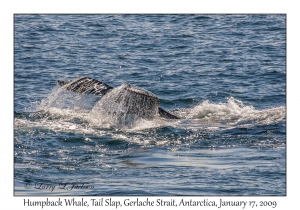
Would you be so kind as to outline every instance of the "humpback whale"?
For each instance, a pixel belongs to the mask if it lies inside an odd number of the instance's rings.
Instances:
[[[148,119],[152,119],[158,113],[160,117],[168,119],[181,119],[174,115],[159,107],[159,100],[157,96],[151,92],[131,84],[125,83],[118,87],[114,88],[102,82],[92,78],[84,77],[80,77],[72,80],[66,81],[58,80],[58,84],[62,87],[69,91],[81,94],[90,94],[94,95],[101,96],[99,103],[102,107],[101,110],[111,114],[116,115],[122,113],[122,117],[123,115],[130,116],[137,116],[141,118]],[[123,110],[121,113],[116,110]],[[98,110],[93,108],[93,111]]]

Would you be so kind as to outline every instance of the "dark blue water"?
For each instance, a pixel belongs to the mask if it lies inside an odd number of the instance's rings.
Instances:
[[[222,195],[286,195],[286,15],[14,15],[14,164],[15,195]],[[166,120],[158,117],[149,121],[142,121],[132,127],[120,128],[100,121],[89,112],[97,102],[97,98],[65,92],[63,98],[59,93],[60,89],[57,85],[57,80],[67,80],[86,75],[115,87],[128,82],[152,92],[160,98],[160,106],[182,118],[178,120]],[[88,187],[71,189],[72,183]],[[64,106],[72,100],[77,102],[71,106]],[[56,186],[51,191],[48,186]]]

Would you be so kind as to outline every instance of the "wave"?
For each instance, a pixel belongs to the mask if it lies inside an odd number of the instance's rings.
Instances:
[[[202,103],[192,108],[188,109],[178,109],[173,112],[178,115],[182,118],[189,119],[197,119],[201,120],[205,122],[217,122],[224,123],[230,125],[253,124],[263,124],[261,125],[272,124],[286,121],[286,107],[284,106],[276,107],[268,109],[257,110],[251,105],[245,106],[243,102],[232,97],[227,98],[227,103],[221,103],[217,104],[213,103],[208,100],[203,101]]]
[[[35,102],[26,110],[32,113],[28,116],[22,117],[16,116],[15,123],[15,128],[34,127],[49,129],[56,131],[65,131],[94,134],[98,135],[102,132],[98,129],[108,129],[136,131],[154,128],[171,126],[171,127],[195,130],[212,131],[237,127],[247,127],[257,125],[264,125],[275,124],[286,121],[286,110],[285,106],[276,107],[267,109],[258,110],[254,107],[250,105],[244,105],[243,102],[232,97],[228,98],[226,103],[213,103],[207,100],[191,108],[183,108],[174,110],[170,110],[170,112],[180,117],[180,120],[169,120],[163,119],[158,116],[151,120],[140,119],[129,126],[123,125],[116,125],[113,120],[108,120],[109,116],[101,113],[95,114],[93,109],[99,101],[99,97],[91,95],[82,95],[63,90],[63,88],[55,87],[50,95],[40,102]]]

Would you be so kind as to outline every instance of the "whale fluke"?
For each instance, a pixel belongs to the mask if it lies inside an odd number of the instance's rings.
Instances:
[[[146,113],[149,111],[141,109],[151,109],[144,104],[149,99],[150,107],[152,104],[159,103],[159,99],[154,94],[150,92],[127,83],[124,87],[124,93],[122,92],[119,97],[113,102],[119,102],[120,98],[124,102],[126,107],[131,107],[129,111],[133,111],[137,113]],[[80,77],[73,80],[68,81],[64,81],[58,80],[58,84],[63,87],[70,91],[82,94],[92,94],[101,96],[105,95],[114,88],[104,83],[94,79],[86,77]],[[162,117],[168,119],[180,119],[178,117],[157,106],[156,109],[158,114]],[[130,93],[131,91],[131,96],[136,98],[135,104],[130,104],[133,99],[128,100],[123,97],[127,92]],[[147,113],[145,117],[149,117]],[[138,108],[141,110],[137,112]],[[133,107],[136,106],[136,108]],[[158,111],[157,108],[158,107]]]
[[[164,118],[169,119],[180,119],[180,118],[172,114],[171,114],[165,110],[160,107],[159,106],[158,111],[159,115]]]
[[[63,87],[70,91],[83,94],[92,94],[102,96],[104,95],[113,88],[110,86],[104,83],[94,79],[86,77],[79,77],[79,78],[72,80],[68,81],[64,81],[58,80],[58,84]]]

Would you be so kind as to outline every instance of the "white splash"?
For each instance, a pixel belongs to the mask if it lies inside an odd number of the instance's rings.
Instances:
[[[187,119],[199,119],[205,122],[220,122],[225,123],[230,125],[234,125],[246,123],[255,124],[270,124],[285,121],[286,117],[286,113],[285,106],[276,107],[268,109],[256,110],[253,106],[249,105],[247,106],[241,101],[231,97],[227,99],[227,103],[220,103],[218,104],[212,103],[207,100],[196,106],[194,108],[188,109],[177,110],[176,113]]]
[[[141,118],[129,114],[129,109],[124,110],[123,103],[136,103],[133,101],[123,101],[119,103],[115,110],[116,113],[108,113],[105,107],[109,106],[112,111],[116,104],[112,102],[117,100],[114,94],[108,94],[107,100],[102,101],[103,97],[98,103],[99,97],[91,95],[82,95],[63,90],[65,89],[56,86],[50,95],[38,104],[34,102],[35,110],[30,116],[32,120],[15,118],[15,128],[36,127],[50,129],[56,132],[65,131],[96,135],[99,136],[111,134],[111,132],[104,131],[103,129],[113,129],[137,132],[153,128],[170,126],[172,127],[190,130],[199,130],[211,132],[222,129],[226,129],[238,126],[250,126],[258,124],[262,125],[282,122],[286,121],[286,113],[285,106],[276,107],[268,109],[256,110],[252,105],[244,105],[242,101],[235,99],[231,97],[227,99],[227,103],[220,103],[216,104],[207,100],[192,108],[178,109],[172,112],[183,119],[177,120],[169,120],[163,119],[156,115],[153,119],[148,120]],[[116,88],[115,91],[120,94],[120,89]],[[157,103],[152,106],[156,109]],[[128,114],[125,118],[122,113]],[[116,114],[119,115],[116,119]],[[138,106],[138,104],[133,105]]]

